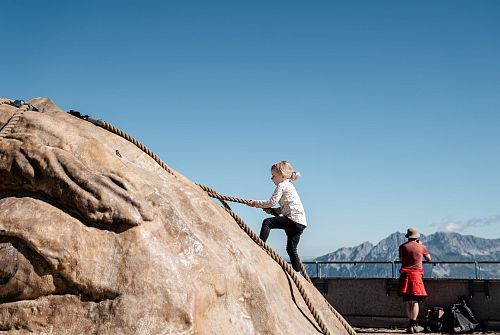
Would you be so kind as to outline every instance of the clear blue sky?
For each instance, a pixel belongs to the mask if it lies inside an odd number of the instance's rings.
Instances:
[[[309,225],[298,248],[302,256],[317,256],[344,246],[353,246],[366,241],[376,242],[396,231],[405,231],[408,226],[417,226],[425,235],[446,229],[483,237],[500,238],[500,1],[82,1],[2,0],[0,83],[0,96],[11,98],[49,97],[65,110],[74,109],[108,121],[139,139],[170,165],[194,181],[213,187],[223,194],[250,199],[268,198],[274,189],[268,168],[277,160],[289,160],[302,175],[296,185],[306,209]],[[258,232],[264,213],[256,209],[234,204],[233,208]],[[283,231],[273,231],[269,243],[283,254],[285,240]]]

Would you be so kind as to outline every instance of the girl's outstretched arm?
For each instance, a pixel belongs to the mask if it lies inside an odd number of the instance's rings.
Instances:
[[[269,200],[255,200],[254,203],[254,207],[263,208],[270,208],[276,205],[281,198],[283,194],[283,186],[282,184],[278,184],[273,193],[273,194]]]

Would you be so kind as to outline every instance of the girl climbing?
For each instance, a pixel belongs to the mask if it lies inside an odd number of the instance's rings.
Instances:
[[[286,250],[290,258],[292,266],[295,271],[300,272],[300,263],[297,248],[301,234],[307,225],[306,218],[303,206],[295,188],[291,182],[297,180],[301,173],[295,171],[289,162],[285,161],[281,161],[272,165],[271,170],[272,180],[276,186],[274,192],[269,200],[250,200],[248,206],[262,208],[266,213],[276,215],[273,217],[267,218],[263,221],[260,233],[260,238],[265,242],[269,235],[271,229],[284,229],[287,236],[287,245]],[[277,208],[271,208],[277,204],[281,206]]]

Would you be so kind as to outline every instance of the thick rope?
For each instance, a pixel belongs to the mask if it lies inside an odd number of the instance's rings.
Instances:
[[[285,263],[288,268],[286,270],[293,279],[298,288],[301,283],[297,283],[295,278],[291,275],[297,276],[295,271],[292,270],[287,262],[273,250],[261,239],[253,231],[243,220],[232,211],[230,209],[226,208],[229,214],[234,218],[237,223],[249,236],[252,240],[260,246],[281,266]],[[248,204],[249,200],[221,195],[207,186],[196,184],[199,186],[212,198],[216,198],[220,200],[224,200],[246,204]],[[325,299],[325,301],[330,310],[337,318],[350,335],[352,335],[356,333],[343,317]],[[299,263],[304,277],[308,282],[312,283],[302,262],[299,257]],[[304,300],[310,309],[315,307],[308,305],[309,298],[307,296],[303,296]]]
[[[285,260],[274,251],[261,239],[253,231],[241,218],[234,213],[224,201],[230,201],[245,204],[249,204],[248,200],[233,197],[223,196],[219,194],[214,190],[207,186],[196,184],[206,192],[211,197],[219,199],[223,204],[225,209],[234,219],[237,223],[247,234],[252,240],[267,252],[269,256],[279,264],[288,274],[294,282],[309,310],[320,328],[325,335],[333,334],[327,328],[319,313],[313,305],[304,288],[297,274]],[[121,130],[113,126],[106,121],[89,119],[89,121],[129,141],[135,145],[140,149],[147,154],[169,173],[176,176],[172,169],[155,154],[145,146],[134,138]],[[349,335],[356,335],[355,331],[339,313],[324,299],[325,302],[331,311],[345,329]],[[301,270],[306,280],[311,281],[302,262],[300,260]]]
[[[219,194],[214,190],[206,186],[199,184],[195,184],[201,187],[210,197],[215,198],[221,201],[227,201],[236,202],[244,204],[249,204],[250,201],[245,199],[238,198],[226,196],[223,196]],[[299,261],[300,269],[305,279],[310,283],[312,283],[312,282],[299,256]],[[229,209],[231,208],[227,208],[225,209]]]
[[[204,185],[196,184],[201,188],[211,197],[215,198],[221,201],[225,210],[231,215],[243,231],[257,244],[274,260],[287,272],[294,282],[309,310],[320,328],[325,335],[331,335],[331,334],[306,292],[297,274],[285,260],[280,256],[268,245],[254,233],[252,229],[238,216],[232,211],[225,201],[240,202],[238,203],[249,204],[248,200],[220,195],[214,190]],[[127,140],[135,145],[149,156],[171,175],[176,176],[172,169],[155,154],[145,146],[134,138],[121,130],[102,120],[95,120],[88,118],[89,121]],[[32,106],[24,103],[24,101],[0,100],[0,104],[15,104],[18,109],[5,125],[0,130],[0,140],[12,132],[24,113],[29,110],[37,110]],[[331,311],[350,335],[356,335],[355,331],[345,320],[325,299],[325,301]],[[299,258],[301,270],[306,280],[311,282],[302,263]]]
[[[268,253],[268,255],[280,265],[291,277],[299,291],[311,313],[322,330],[326,334],[330,334],[312,303],[303,286],[299,279],[299,276],[284,259],[275,252],[272,248],[256,235],[250,227],[238,216],[232,211],[228,210],[228,213],[234,218],[237,223],[247,234],[252,240]],[[328,306],[330,310],[350,335],[355,335],[356,333],[352,327],[347,322],[325,299],[325,302]]]

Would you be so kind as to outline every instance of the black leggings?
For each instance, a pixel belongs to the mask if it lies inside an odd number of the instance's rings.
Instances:
[[[286,233],[287,237],[287,243],[286,250],[290,258],[290,261],[294,270],[296,271],[300,271],[300,267],[299,258],[297,251],[297,247],[302,233],[306,226],[297,223],[285,216],[279,216],[275,217],[267,218],[263,221],[260,233],[260,237],[264,242],[267,241],[271,229],[284,229]]]

